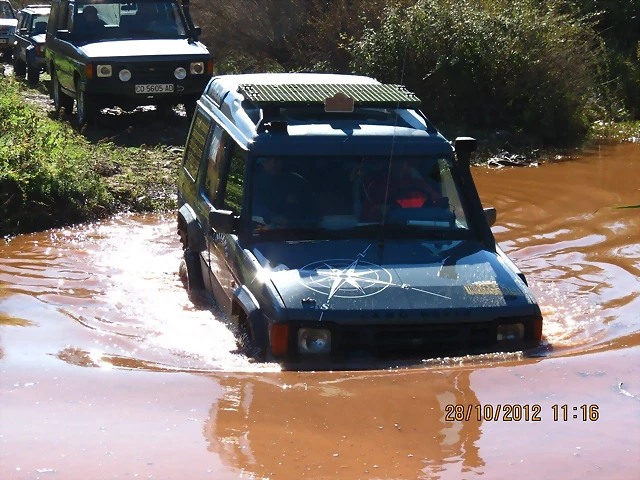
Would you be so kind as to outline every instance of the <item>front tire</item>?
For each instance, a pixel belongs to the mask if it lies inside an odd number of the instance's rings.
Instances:
[[[80,82],[76,81],[75,85],[76,95],[76,119],[78,128],[82,128],[85,125],[93,121],[97,113],[94,101],[87,92],[80,89]]]
[[[24,77],[26,72],[26,63],[19,59],[17,55],[14,55],[13,68],[14,66],[14,75],[17,77]]]
[[[73,104],[73,99],[62,92],[56,73],[52,66],[51,70],[52,84],[52,95],[54,103],[54,108],[56,113],[59,115],[61,108],[64,108],[66,114],[72,114]]]
[[[40,77],[40,69],[37,67],[33,67],[29,65],[27,68],[27,81],[29,85],[34,86],[38,84]]]

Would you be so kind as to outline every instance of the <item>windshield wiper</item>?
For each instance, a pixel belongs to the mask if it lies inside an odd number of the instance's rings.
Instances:
[[[343,237],[344,235],[344,231],[319,227],[309,227],[302,226],[298,227],[289,227],[273,228],[254,230],[254,234],[264,235],[283,236],[289,237],[296,240],[308,238],[310,239],[333,238],[338,236]]]
[[[401,238],[406,235],[409,238],[447,239],[464,237],[460,231],[454,230],[448,228],[439,230],[438,227],[426,227],[422,225],[410,225],[394,223],[387,223],[383,226],[378,223],[373,224],[366,224],[353,227],[353,232],[359,233],[377,235],[383,234],[386,237]]]

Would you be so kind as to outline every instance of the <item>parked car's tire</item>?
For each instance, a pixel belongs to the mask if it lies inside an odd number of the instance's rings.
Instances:
[[[79,81],[76,81],[75,87],[76,93],[76,120],[78,128],[82,128],[86,124],[93,122],[98,112],[95,104],[92,98],[87,92],[80,89]]]
[[[199,255],[197,252],[193,252],[188,249],[185,249],[183,261],[186,269],[186,278],[187,288],[189,291],[200,290],[204,290],[205,287],[204,282]]]
[[[53,68],[51,72],[52,82],[52,95],[54,103],[54,106],[56,113],[60,113],[61,108],[64,108],[66,114],[72,114],[73,104],[73,99],[62,92],[56,73]]]
[[[27,67],[27,80],[28,84],[34,86],[38,84],[40,77],[40,69],[37,67],[33,67],[29,64]]]
[[[197,100],[188,100],[190,101],[185,101],[184,105],[187,118],[189,122],[191,121],[195,113]]]
[[[13,65],[14,69],[14,75],[17,77],[24,77],[26,72],[26,66],[25,62],[19,59],[16,54],[14,57]]]

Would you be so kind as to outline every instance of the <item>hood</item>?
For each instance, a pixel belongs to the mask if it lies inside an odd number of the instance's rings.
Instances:
[[[17,23],[18,23],[17,19],[0,19],[0,27],[4,27],[8,26],[17,27]]]
[[[254,245],[250,250],[259,262],[269,272],[264,276],[272,283],[284,302],[289,320],[325,320],[343,324],[354,323],[382,323],[399,319],[411,324],[435,319],[440,322],[492,320],[499,317],[534,315],[538,312],[538,307],[528,288],[516,274],[509,270],[495,252],[488,251],[478,241],[420,240],[386,240],[382,250],[376,242],[359,240],[326,240],[328,241],[267,242]]]
[[[199,42],[190,42],[186,39],[156,39],[132,40],[113,40],[90,43],[79,48],[88,58],[110,58],[117,59],[121,57],[125,57],[129,58],[133,56],[147,57],[154,56],[162,57],[167,56],[183,55],[187,56],[194,55],[208,55],[208,50]]]

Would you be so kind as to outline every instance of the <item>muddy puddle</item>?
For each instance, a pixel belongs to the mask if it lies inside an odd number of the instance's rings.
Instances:
[[[236,352],[235,336],[216,310],[203,299],[189,298],[178,275],[180,253],[173,215],[120,216],[98,224],[17,237],[0,243],[0,479],[80,479],[125,478],[186,479],[285,478],[371,479],[466,478],[638,478],[640,469],[640,209],[614,207],[640,205],[640,144],[627,144],[588,151],[581,159],[533,168],[474,169],[483,204],[497,207],[496,238],[526,275],[545,313],[544,344],[534,352],[426,359],[409,367],[332,372],[282,372],[276,364],[253,364]]]

